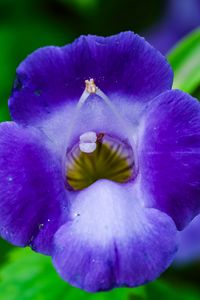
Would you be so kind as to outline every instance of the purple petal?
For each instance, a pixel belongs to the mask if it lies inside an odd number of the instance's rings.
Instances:
[[[2,237],[14,244],[19,246],[23,246],[30,244],[35,250],[46,253],[50,253],[52,238],[54,233],[57,229],[61,220],[60,213],[60,202],[63,195],[62,176],[60,173],[60,162],[53,158],[51,153],[44,145],[44,137],[39,134],[38,131],[32,128],[23,128],[13,122],[0,123],[0,217],[0,232]]]
[[[151,46],[143,39],[131,32],[127,32],[106,38],[94,36],[82,36],[73,43],[64,47],[48,47],[37,50],[21,63],[17,70],[17,79],[15,85],[14,90],[9,102],[11,114],[14,120],[29,124],[37,121],[41,118],[49,118],[49,114],[53,113],[56,107],[68,104],[72,101],[77,103],[85,87],[84,82],[86,79],[93,78],[100,89],[109,96],[116,94],[131,96],[135,100],[146,101],[171,88],[172,82],[172,72],[171,68],[163,56]]]
[[[200,261],[200,215],[198,215],[198,216],[194,218],[184,230],[179,233],[180,238],[179,247],[177,254],[175,258],[175,263],[178,264],[182,264],[191,262],[196,260]]]
[[[199,211],[200,207],[200,117],[200,105],[197,100],[186,94],[180,91],[171,91],[159,96],[151,105],[143,120],[143,132],[139,149],[139,154],[141,178],[143,190],[149,197],[150,205],[165,212],[173,218],[179,228],[183,228]]]
[[[123,286],[135,286],[140,285],[154,279],[169,266],[172,260],[176,251],[176,228],[171,218],[155,209],[146,209],[139,205],[141,199],[137,199],[137,194],[130,192],[129,187],[105,180],[102,180],[95,183],[86,189],[80,192],[72,204],[71,217],[57,232],[55,236],[55,252],[53,260],[57,270],[65,280],[78,287],[93,292]]]

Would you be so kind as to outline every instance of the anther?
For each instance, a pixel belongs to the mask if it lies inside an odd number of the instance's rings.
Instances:
[[[98,88],[97,87],[94,81],[94,79],[89,79],[91,80],[85,80],[85,84],[86,88],[85,86],[87,92],[90,94],[94,94],[96,93]]]

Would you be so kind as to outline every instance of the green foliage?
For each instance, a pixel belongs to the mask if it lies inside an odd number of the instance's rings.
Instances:
[[[11,252],[8,259],[7,263],[3,266],[0,272],[0,276],[1,280],[0,285],[0,291],[1,289],[0,298],[2,300],[15,300],[19,299],[22,300],[29,299],[40,300],[44,299],[47,300],[56,299],[65,288],[64,283],[60,281],[56,273],[51,271],[51,265],[48,257],[43,256],[32,253],[30,249],[18,249]],[[54,287],[57,285],[57,282],[61,282],[58,290]]]
[[[83,14],[90,13],[94,11],[96,11],[97,8],[99,3],[99,0],[60,0],[60,1],[69,5],[73,7],[79,11],[79,12]]]
[[[197,29],[180,42],[173,50],[169,53],[168,58],[169,61],[172,66],[174,73],[174,83],[173,88],[177,88],[189,93],[195,96],[200,98],[200,29]]]
[[[146,287],[147,297],[145,300],[155,300],[159,299],[166,300],[198,300],[200,299],[200,295],[198,291],[194,290],[193,288],[189,288],[188,286],[185,287],[184,285],[178,286],[174,283],[175,284],[170,284],[163,280],[155,280],[157,281],[151,283]]]

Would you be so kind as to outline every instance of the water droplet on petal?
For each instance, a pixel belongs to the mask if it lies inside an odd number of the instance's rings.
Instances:
[[[75,216],[79,217],[80,215],[80,213],[75,213]]]
[[[39,230],[41,230],[44,226],[44,224],[42,223],[40,224],[39,224],[38,228],[39,226]]]

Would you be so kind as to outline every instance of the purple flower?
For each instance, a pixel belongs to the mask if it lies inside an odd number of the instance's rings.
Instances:
[[[177,248],[177,228],[182,229],[200,210],[200,103],[189,95],[177,90],[171,90],[173,76],[171,68],[163,56],[140,37],[130,32],[126,32],[106,38],[94,36],[82,36],[73,43],[64,47],[48,47],[40,49],[29,56],[17,69],[17,78],[9,104],[13,121],[0,124],[0,221],[2,237],[16,245],[21,246],[29,245],[36,251],[52,256],[54,265],[60,275],[73,285],[89,291],[105,290],[122,286],[138,286],[158,277],[173,261]]]
[[[183,231],[181,231],[179,235],[180,235],[179,248],[175,258],[175,264],[177,264],[178,265],[192,263],[190,262],[200,260],[200,215],[197,215],[192,221]]]
[[[163,53],[165,53],[170,50],[170,48],[174,46],[176,42],[182,38],[191,31],[200,25],[200,0],[168,0],[164,16],[160,23],[151,30],[146,34],[147,40]]]

